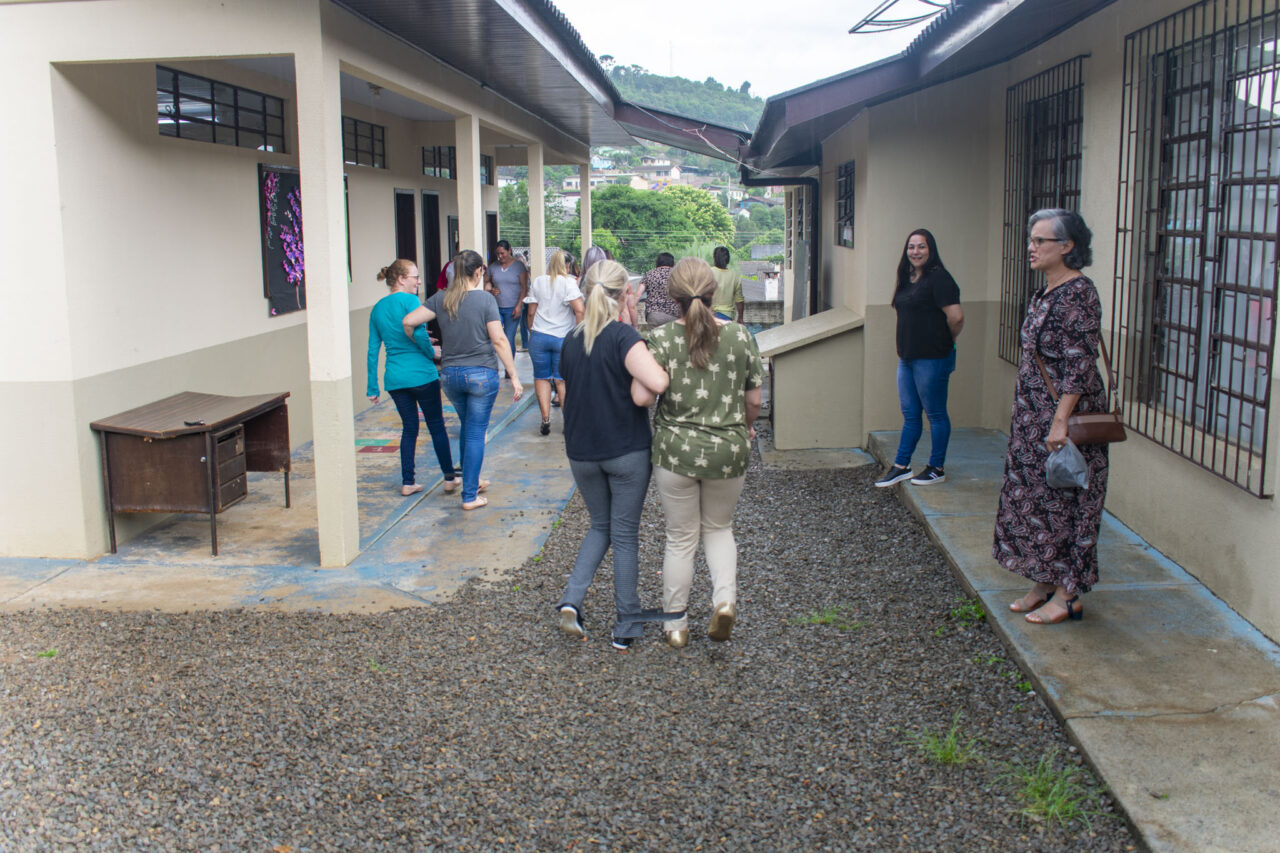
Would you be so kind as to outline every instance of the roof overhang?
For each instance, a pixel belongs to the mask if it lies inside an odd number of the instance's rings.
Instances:
[[[820,163],[822,142],[868,107],[1001,63],[1030,49],[1088,17],[1116,0],[958,0],[947,10],[936,17],[903,53],[769,98],[744,156],[744,174],[796,175]]]
[[[548,0],[332,0],[335,4],[429,55],[585,145],[633,145],[635,141],[614,118],[615,108],[623,99],[568,20]],[[494,54],[496,45],[501,45],[500,56]]]
[[[615,105],[614,118],[630,135],[715,158],[735,162],[739,160],[751,135],[748,131],[729,128],[650,107],[623,102]]]

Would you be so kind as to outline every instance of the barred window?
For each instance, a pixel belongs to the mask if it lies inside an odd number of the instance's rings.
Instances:
[[[285,152],[283,105],[282,99],[252,90],[161,66],[156,66],[157,126],[161,135],[274,152]]]
[[[343,115],[343,153],[344,163],[383,169],[387,168],[385,152],[385,128],[386,127]]]
[[[839,166],[837,171],[836,192],[835,241],[837,245],[854,248],[854,188],[855,162],[852,160]]]
[[[998,351],[1001,358],[1017,365],[1021,353],[1020,330],[1031,295],[1040,283],[1027,264],[1027,219],[1037,210],[1048,208],[1079,210],[1084,56],[1079,56],[1008,88],[1006,95],[1006,129],[1003,231],[1004,235]]]
[[[1260,498],[1274,492],[1266,471],[1269,408],[1276,328],[1278,212],[1280,201],[1280,63],[1276,53],[1280,10],[1265,0],[1207,0],[1126,37],[1113,344],[1121,363],[1127,423],[1142,434]]]
[[[493,156],[481,154],[480,157],[480,181],[482,185],[487,185],[492,186],[494,182],[494,175],[495,173]]]
[[[429,146],[422,149],[423,175],[450,179],[456,179],[456,146]]]

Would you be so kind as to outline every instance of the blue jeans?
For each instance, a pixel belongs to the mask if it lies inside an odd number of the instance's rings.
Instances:
[[[581,611],[582,602],[600,564],[611,544],[613,548],[614,594],[617,614],[614,636],[621,638],[642,636],[644,623],[638,619],[641,609],[637,588],[638,576],[638,527],[651,474],[650,450],[639,450],[606,460],[590,461],[569,460],[572,473],[590,515],[590,528],[580,548],[565,591],[558,607],[569,603]]]
[[[532,333],[529,350],[535,380],[552,380],[563,381],[560,371],[560,360],[564,339],[541,332],[536,331]]]
[[[444,479],[451,480],[455,475],[448,435],[444,424],[440,392],[440,384],[438,380],[413,388],[387,389],[402,419],[402,435],[400,445],[403,485],[415,485],[415,461],[416,443],[419,432],[418,411],[419,406],[432,438],[435,453]]]
[[[498,372],[492,368],[473,366],[445,367],[441,372],[441,380],[445,393],[456,411],[460,422],[460,460],[462,471],[462,501],[469,503],[476,500],[485,449],[485,440],[491,413],[499,388]]]
[[[507,338],[513,358],[516,351],[515,340],[517,331],[520,326],[520,316],[512,317],[512,312],[516,310],[516,306],[509,306],[505,307],[499,306],[499,313],[503,326],[503,330]],[[521,305],[521,313],[523,314],[525,306]]]
[[[898,390],[904,421],[900,442],[894,464],[905,467],[910,465],[912,455],[923,432],[922,411],[929,419],[931,435],[931,451],[928,464],[936,469],[944,466],[951,428],[947,407],[949,378],[956,365],[956,353],[954,348],[949,356],[942,358],[900,359],[897,375]]]
[[[521,342],[521,346],[528,350],[530,338],[530,330],[528,320],[528,305],[522,305],[519,321],[519,334]]]

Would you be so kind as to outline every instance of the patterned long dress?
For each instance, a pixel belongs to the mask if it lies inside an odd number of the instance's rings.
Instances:
[[[1052,489],[1046,482],[1045,467],[1049,452],[1045,444],[1056,409],[1034,357],[1038,350],[1059,394],[1081,394],[1078,412],[1107,410],[1103,380],[1097,365],[1101,309],[1098,294],[1091,280],[1079,275],[1046,294],[1043,287],[1033,295],[1021,332],[1022,350],[1013,405],[1009,445],[994,532],[993,557],[1005,568],[1031,580],[1064,587],[1071,595],[1088,592],[1098,579],[1097,541],[1108,479],[1108,453],[1106,444],[1079,447],[1088,465],[1088,489]]]

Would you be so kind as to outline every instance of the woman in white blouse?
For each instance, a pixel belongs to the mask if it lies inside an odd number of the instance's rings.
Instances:
[[[582,320],[584,300],[576,280],[569,275],[565,253],[558,251],[553,253],[549,261],[547,274],[535,278],[525,301],[529,306],[531,336],[529,346],[530,358],[533,366],[535,393],[541,415],[540,435],[549,435],[550,429],[551,386],[554,381],[559,399],[564,399],[564,382],[560,372],[560,356],[564,338]]]

